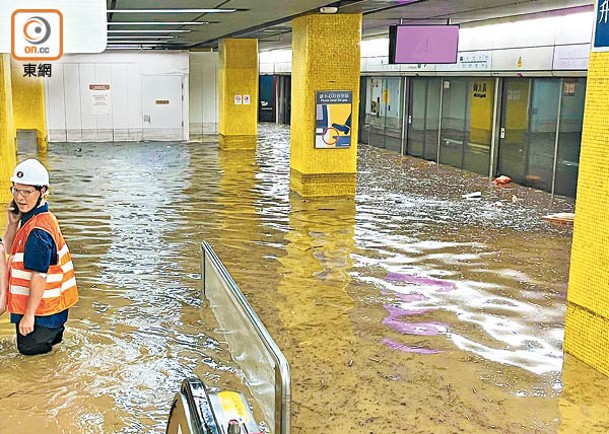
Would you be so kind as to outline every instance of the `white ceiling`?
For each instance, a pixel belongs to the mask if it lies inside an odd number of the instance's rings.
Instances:
[[[340,13],[364,13],[363,37],[387,33],[388,26],[408,22],[442,23],[446,22],[461,23],[499,18],[593,5],[594,0],[376,0],[347,0],[331,2],[323,0],[174,0],[170,2],[158,0],[108,0],[108,27],[111,31],[111,44],[124,45],[128,42],[138,44],[142,41],[159,41],[158,49],[198,49],[215,48],[219,39],[230,37],[244,37],[259,38],[260,49],[289,48],[291,41],[291,20],[300,15],[317,12],[322,6],[337,6]],[[191,9],[212,8],[237,9],[231,13],[121,13],[111,11],[118,9],[170,9]],[[161,21],[182,22],[204,21],[209,23],[204,25],[167,25],[155,24]],[[121,22],[153,22],[146,25],[117,25],[112,23]],[[191,30],[187,32],[173,33],[173,30]],[[164,33],[149,33],[159,29]],[[126,30],[136,30],[137,32],[123,32]]]

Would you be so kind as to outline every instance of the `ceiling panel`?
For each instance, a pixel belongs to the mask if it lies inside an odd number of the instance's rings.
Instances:
[[[594,0],[461,0],[457,1],[437,0],[346,0],[331,2],[327,0],[177,0],[170,2],[162,0],[108,0],[108,9],[170,9],[233,8],[238,11],[230,13],[109,13],[109,30],[140,30],[132,36],[140,35],[147,40],[159,35],[174,36],[169,40],[164,40],[160,48],[191,49],[216,47],[218,40],[227,37],[249,37],[258,38],[261,49],[288,48],[291,42],[291,20],[300,15],[318,11],[321,6],[338,5],[340,13],[364,13],[363,35],[368,36],[387,33],[389,25],[411,22],[443,23],[449,21],[459,23],[492,19],[558,9],[593,5]],[[118,21],[158,22],[163,21],[181,22],[188,21],[204,21],[210,23],[205,25],[183,25],[167,26],[159,24],[124,26],[112,24]],[[141,30],[163,30],[163,33],[153,34],[141,33]],[[173,29],[191,31],[179,33],[167,33]],[[128,33],[113,33],[114,36],[132,35]]]
[[[136,35],[140,35],[147,40],[156,36],[153,30],[164,30],[163,35],[176,36],[170,41],[163,41],[163,47],[189,49],[196,48],[215,47],[219,39],[227,37],[254,37],[285,32],[285,27],[271,32],[263,30],[284,22],[289,22],[296,16],[318,10],[322,6],[329,4],[328,0],[266,0],[262,1],[244,0],[177,0],[170,3],[162,0],[108,0],[109,17],[109,29],[121,32],[112,35],[129,35],[128,30],[137,30]],[[127,13],[113,12],[109,9],[201,9],[204,8],[233,8],[238,10],[232,13],[176,13],[172,12],[160,13]],[[189,21],[205,21],[210,23],[205,25],[177,25],[173,26],[157,25],[112,25],[118,21],[128,22]],[[170,33],[171,29],[180,30],[191,30],[188,32]]]

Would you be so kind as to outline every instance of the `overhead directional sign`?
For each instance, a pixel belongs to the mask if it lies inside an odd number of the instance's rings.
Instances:
[[[9,1],[0,1],[0,53],[12,53],[14,58],[21,60],[56,60],[66,53],[99,53],[105,50],[107,41],[107,13],[105,0],[11,0]]]

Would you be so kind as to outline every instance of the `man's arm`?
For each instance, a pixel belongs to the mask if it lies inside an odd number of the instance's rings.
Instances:
[[[42,274],[37,272],[32,272],[32,277],[30,283],[30,291],[26,308],[25,313],[19,323],[19,331],[21,335],[26,336],[34,330],[35,317],[35,313],[42,299],[42,297],[46,287],[46,274]]]

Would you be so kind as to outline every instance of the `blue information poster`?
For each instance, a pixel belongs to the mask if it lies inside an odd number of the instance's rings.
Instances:
[[[315,148],[322,149],[348,149],[351,145],[351,127],[352,105],[352,91],[318,91],[316,94],[316,118],[315,141]]]
[[[592,51],[609,51],[609,0],[596,0],[596,16],[594,28],[593,46]]]

